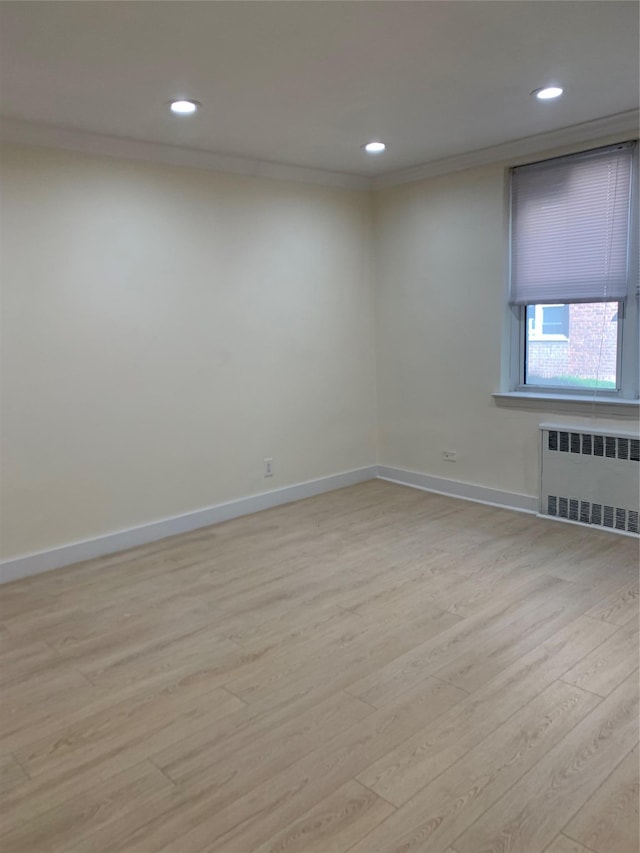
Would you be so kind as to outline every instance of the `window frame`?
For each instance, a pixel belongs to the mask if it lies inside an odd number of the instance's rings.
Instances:
[[[639,209],[639,144],[637,140],[632,157],[632,172],[630,206],[629,283],[627,297],[623,300],[610,300],[619,302],[617,368],[617,388],[613,389],[570,386],[536,385],[525,383],[527,330],[527,305],[508,305],[509,317],[509,393],[526,394],[542,397],[565,399],[590,397],[604,402],[617,400],[637,402],[640,396],[639,379],[640,313],[640,273],[638,235],[640,222]],[[508,259],[509,281],[511,274],[511,265],[513,200],[512,183],[513,169],[509,169],[507,174],[508,208]],[[567,340],[556,336],[555,340]],[[585,152],[591,149],[590,145]]]

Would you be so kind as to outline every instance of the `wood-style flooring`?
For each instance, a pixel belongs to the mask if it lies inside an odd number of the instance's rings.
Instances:
[[[380,481],[373,481],[8,585],[0,591],[0,794],[0,852],[5,853],[157,853],[638,853],[638,542],[633,539],[422,492]]]

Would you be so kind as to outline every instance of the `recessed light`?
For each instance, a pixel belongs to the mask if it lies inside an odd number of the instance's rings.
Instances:
[[[187,115],[195,113],[200,106],[199,102],[185,99],[180,99],[178,100],[174,100],[170,102],[170,108],[173,113],[181,115]]]
[[[542,100],[549,100],[557,98],[563,94],[563,88],[555,86],[547,87],[534,90],[535,91],[531,93],[536,96],[537,99]]]
[[[362,146],[362,147],[367,153],[374,154],[383,153],[386,149],[386,144],[380,141],[372,141]]]

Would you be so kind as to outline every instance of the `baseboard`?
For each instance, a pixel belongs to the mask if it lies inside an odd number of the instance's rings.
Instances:
[[[431,492],[466,500],[528,513],[538,513],[538,501],[537,497],[466,483],[394,467],[378,465],[378,477],[385,480]]]
[[[121,551],[181,533],[212,525],[235,518],[376,478],[378,466],[372,465],[292,485],[227,502],[90,539],[72,543],[56,548],[0,562],[0,583],[6,583],[90,559]]]
[[[0,562],[0,583],[5,583],[110,554],[284,504],[376,478],[448,496],[514,510],[532,513],[538,512],[538,499],[534,497],[456,481],[394,467],[372,465],[238,499],[90,539],[71,543],[60,547]]]

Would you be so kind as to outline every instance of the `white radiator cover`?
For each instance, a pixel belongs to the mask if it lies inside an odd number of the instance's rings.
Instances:
[[[540,514],[626,533],[638,534],[638,516],[640,508],[640,437],[636,434],[622,430],[616,431],[570,427],[566,425],[541,424]]]

